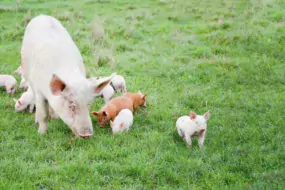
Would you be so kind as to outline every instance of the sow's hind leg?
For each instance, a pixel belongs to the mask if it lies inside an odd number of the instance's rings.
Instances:
[[[44,97],[40,96],[37,93],[36,104],[36,119],[39,125],[38,131],[39,133],[43,133],[47,132],[47,127],[48,111],[48,103],[46,99]]]

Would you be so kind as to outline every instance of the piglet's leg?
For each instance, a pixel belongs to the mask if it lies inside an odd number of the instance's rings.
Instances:
[[[189,135],[191,134],[185,133],[185,139],[188,146],[189,147],[193,146],[192,145],[191,136]]]
[[[36,107],[36,118],[38,122],[39,125],[38,132],[41,133],[41,134],[46,132],[47,130],[47,126],[48,110],[48,104],[46,100],[42,97],[37,94]]]
[[[126,86],[127,85],[123,84],[123,91],[122,89],[123,93],[125,93],[127,92]]]
[[[184,135],[178,126],[177,129],[179,136],[183,138],[184,140]]]
[[[35,105],[34,104],[30,104],[29,107],[29,112],[32,113],[33,113]]]
[[[200,149],[201,147],[202,149],[204,141],[205,137],[205,135],[206,131],[205,131],[201,133],[200,133],[198,141]]]

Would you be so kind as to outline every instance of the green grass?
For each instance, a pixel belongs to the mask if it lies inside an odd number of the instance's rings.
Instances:
[[[13,99],[5,93],[4,89],[0,91],[0,189],[96,189],[100,187],[104,189],[233,189],[284,189],[285,169],[285,119],[284,115],[285,89],[285,16],[283,0],[216,0],[182,1],[166,0],[162,2],[155,0],[131,0],[113,1],[107,0],[55,1],[31,0],[17,1],[1,0],[0,5],[0,73],[11,73],[19,66],[21,43],[27,21],[29,8],[31,17],[44,13],[54,16],[60,20],[69,32],[82,53],[89,76],[108,75],[115,71],[126,78],[128,91],[135,92],[139,90],[148,94],[148,110],[141,109],[136,116],[130,133],[117,136],[112,135],[110,128],[99,129],[96,119],[92,117],[95,134],[91,139],[87,140],[75,138],[68,127],[60,119],[49,121],[49,133],[41,136],[37,132],[37,127],[34,123],[34,115],[27,113],[15,113]],[[200,114],[210,110],[212,115],[209,121],[204,148],[199,150],[196,138],[190,150],[174,130],[176,118],[189,114],[191,109]],[[100,19],[104,26],[104,38],[98,42],[93,42],[91,32],[93,18]],[[104,104],[102,99],[95,99],[91,110],[98,110]],[[95,50],[100,57],[99,62],[93,54]],[[13,97],[20,97],[22,92],[18,91]],[[19,82],[20,76],[15,76]]]

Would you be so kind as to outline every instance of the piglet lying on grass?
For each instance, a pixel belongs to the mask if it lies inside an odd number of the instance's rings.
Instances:
[[[191,138],[193,136],[198,136],[199,138],[198,140],[200,148],[202,148],[204,142],[207,126],[207,121],[210,117],[210,113],[208,112],[206,112],[203,116],[199,115],[196,115],[196,113],[191,111],[190,114],[190,116],[183,116],[179,118],[178,119],[176,123],[176,127],[179,135],[185,140],[189,147],[192,145]]]
[[[15,101],[15,110],[18,112],[22,111],[29,107],[29,112],[32,113],[35,107],[35,104],[33,92],[31,88],[28,88],[28,90],[22,94],[22,96],[18,100],[14,98],[13,100]]]
[[[112,129],[113,134],[118,134],[123,132],[124,131],[129,131],[129,130],[133,123],[133,113],[128,109],[125,109],[121,110],[114,120],[114,122],[110,121],[110,125]]]
[[[13,95],[14,94],[16,89],[17,83],[16,79],[13,76],[9,75],[0,75],[0,87],[4,87],[6,88],[6,92],[10,95]]]

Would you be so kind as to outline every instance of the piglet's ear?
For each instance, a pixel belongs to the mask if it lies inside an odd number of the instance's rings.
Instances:
[[[123,121],[120,125],[121,129],[124,125],[124,122]]]
[[[192,120],[196,118],[196,113],[192,111],[190,113],[190,119],[192,119]]]
[[[21,105],[22,105],[22,103],[19,99],[18,101],[18,104]]]
[[[109,114],[105,111],[103,111],[103,115],[106,116]]]
[[[144,94],[142,97],[142,99],[145,99],[147,95],[148,94]]]
[[[207,112],[204,114],[204,117],[207,121],[210,117],[210,114],[211,113]]]
[[[56,96],[60,95],[61,91],[62,93],[63,91],[66,87],[66,85],[57,75],[53,74],[52,79],[50,83],[50,87],[52,94]]]
[[[99,113],[94,111],[93,113],[92,111],[92,115],[97,116],[99,115]]]
[[[110,123],[111,129],[113,127],[113,123],[110,119]]]

